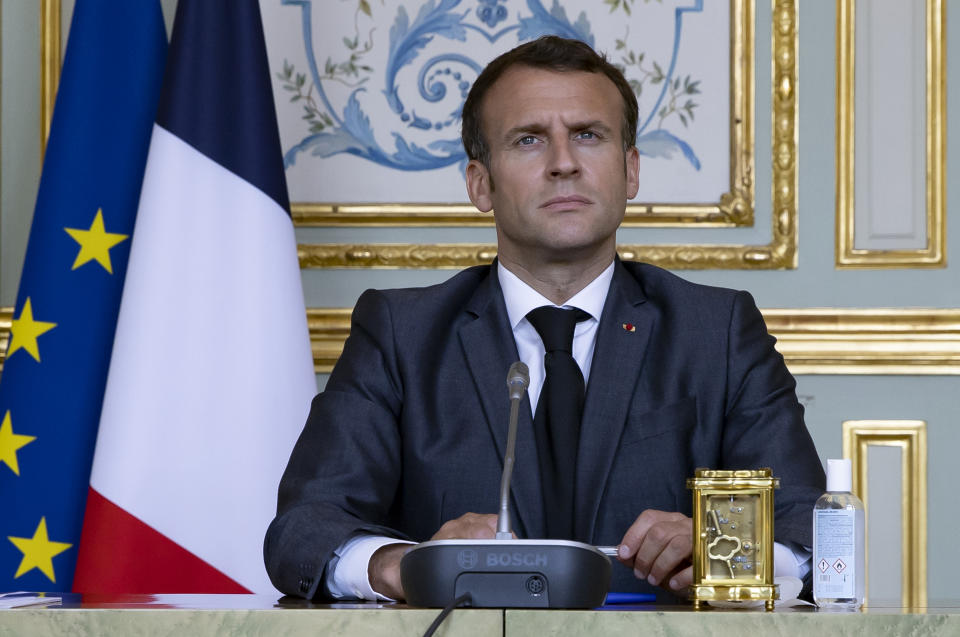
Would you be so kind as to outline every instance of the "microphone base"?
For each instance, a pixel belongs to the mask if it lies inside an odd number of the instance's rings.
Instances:
[[[512,540],[440,540],[421,543],[408,551],[401,561],[401,580],[408,604],[423,607],[445,607],[462,594],[470,592],[472,608],[595,608],[603,604],[610,585],[611,567],[610,559],[594,547],[585,543],[563,540]]]

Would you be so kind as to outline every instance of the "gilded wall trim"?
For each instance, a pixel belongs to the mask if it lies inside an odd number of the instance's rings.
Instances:
[[[960,309],[854,309],[812,308],[808,309],[764,309],[763,314],[770,332],[778,339],[777,348],[783,355],[793,374],[929,375],[960,375]]]
[[[51,124],[57,89],[59,83],[62,57],[61,50],[62,35],[61,30],[61,0],[41,0],[40,7],[40,124],[41,153],[45,150]]]
[[[772,176],[772,241],[763,245],[620,245],[618,249],[621,258],[646,262],[671,269],[791,269],[796,267],[797,243],[797,9],[795,0],[772,0]],[[301,244],[298,249],[302,268],[461,268],[488,262],[497,252],[494,244],[404,244],[370,243],[366,244]],[[743,86],[754,86],[752,77]],[[467,225],[480,225],[475,218]],[[753,4],[748,3],[749,12],[753,15]]]
[[[945,8],[941,0],[926,0],[926,216],[927,244],[925,248],[913,250],[879,250],[855,248],[855,196],[855,46],[856,0],[837,0],[837,10],[837,61],[836,98],[837,120],[836,145],[836,268],[841,269],[874,268],[916,268],[945,267],[946,215],[945,147],[946,71],[943,25],[945,20]]]
[[[341,354],[346,338],[349,334],[352,308],[307,308],[307,319],[316,373],[329,373]]]
[[[868,471],[868,447],[873,446],[892,446],[900,449],[902,462],[901,493],[901,570],[902,574],[901,603],[904,608],[925,608],[927,603],[927,457],[926,422],[917,420],[854,420],[843,422],[843,457],[852,459],[853,489],[869,512]],[[869,572],[869,527],[867,541],[867,568]]]
[[[493,227],[493,213],[480,212],[472,204],[441,203],[315,203],[295,202],[290,205],[293,219],[297,227],[328,227],[332,226],[355,227],[399,226],[420,227]],[[748,195],[745,191],[724,193],[719,204],[627,204],[623,227],[694,227],[699,228],[753,225],[752,189]]]
[[[769,331],[778,339],[777,347],[793,374],[908,375],[960,375],[960,309],[824,309],[762,309]],[[340,354],[349,331],[350,308],[309,308],[307,315],[315,366],[317,373],[329,373]],[[13,308],[0,308],[0,353],[6,351]]]
[[[730,56],[729,69],[731,90],[729,124],[730,155],[729,190],[715,203],[693,204],[629,204],[623,226],[672,227],[694,225],[698,227],[752,226],[754,219],[754,69],[755,59],[754,0],[730,0]],[[493,226],[492,215],[478,212],[471,204],[401,203],[373,204],[294,202],[291,207],[295,223],[305,226]]]

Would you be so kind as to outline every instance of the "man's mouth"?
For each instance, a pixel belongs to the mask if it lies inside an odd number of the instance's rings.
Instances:
[[[591,204],[592,201],[582,196],[576,195],[570,195],[551,198],[540,206],[541,208],[556,209],[573,208]]]

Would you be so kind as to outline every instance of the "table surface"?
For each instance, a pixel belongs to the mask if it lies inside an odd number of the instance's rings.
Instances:
[[[419,609],[392,603],[349,603],[319,604],[296,598],[267,595],[105,595],[69,593],[52,605],[0,611],[0,637],[11,635],[169,635],[329,635],[334,636],[367,635],[393,637],[422,634],[437,615],[439,609]],[[770,634],[810,636],[812,630],[831,635],[960,635],[960,600],[941,600],[920,608],[904,608],[895,603],[876,602],[854,612],[825,612],[809,606],[781,607],[770,613],[760,609],[707,608],[695,612],[690,605],[667,606],[651,604],[631,606],[609,606],[593,610],[458,609],[447,618],[437,635],[500,635],[506,637],[597,634],[614,637],[646,633],[669,636],[695,633],[700,636],[728,637],[732,634]]]

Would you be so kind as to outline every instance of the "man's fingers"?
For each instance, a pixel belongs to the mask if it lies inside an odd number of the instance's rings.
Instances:
[[[618,558],[626,564],[631,563],[640,545],[648,530],[654,521],[654,514],[659,512],[651,510],[644,510],[637,518],[624,535],[618,548]]]
[[[681,566],[687,564],[692,552],[692,530],[689,522],[681,522],[660,523],[651,528],[636,555],[634,565],[635,572],[641,577],[646,576],[647,581],[653,585],[659,585]]]
[[[649,509],[642,512],[626,532],[618,548],[618,559],[628,566],[634,566],[634,558],[652,528],[662,523],[669,522],[678,522],[690,519],[680,513]]]
[[[692,584],[693,578],[693,569],[692,565],[681,570],[671,577],[668,582],[667,587],[676,592],[684,591]]]
[[[497,516],[493,514],[466,513],[458,518],[445,522],[431,539],[435,540],[450,539],[490,539],[495,537],[497,525]]]
[[[636,578],[645,579],[652,585],[657,585],[677,591],[682,590],[692,581],[692,570],[689,565],[692,552],[692,520],[681,513],[647,510],[640,514],[634,523],[627,531],[618,549],[618,559],[627,566],[633,569]]]

